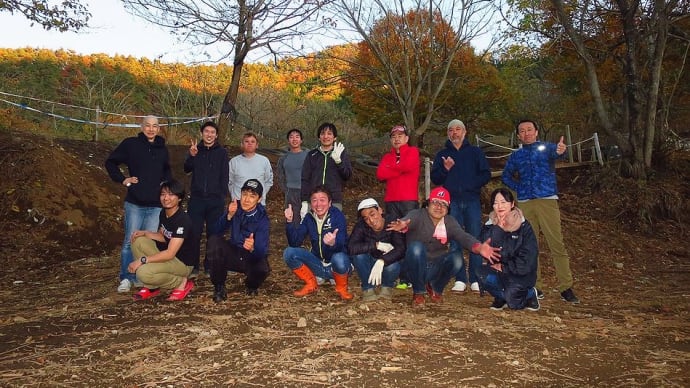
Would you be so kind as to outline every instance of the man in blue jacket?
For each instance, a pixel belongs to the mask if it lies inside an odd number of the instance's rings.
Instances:
[[[535,122],[531,120],[521,120],[516,127],[516,133],[523,146],[511,154],[502,173],[502,180],[508,187],[517,193],[518,205],[531,225],[536,236],[542,231],[551,252],[558,282],[558,288],[563,300],[576,304],[580,302],[572,290],[573,278],[569,263],[569,257],[563,241],[555,170],[555,161],[566,153],[566,147],[562,136],[557,144],[538,141],[538,128]],[[539,298],[543,298],[540,270],[538,265],[536,286]]]
[[[285,210],[286,226],[286,233],[289,247],[284,250],[283,259],[296,276],[305,282],[304,286],[293,294],[298,297],[303,297],[317,291],[318,286],[316,276],[326,280],[334,279],[336,291],[343,300],[351,300],[354,296],[348,292],[348,279],[352,269],[351,262],[347,252],[347,226],[345,216],[340,210],[333,205],[330,191],[324,185],[313,188],[310,197],[310,210],[299,224],[292,223],[294,215],[291,205]],[[302,243],[307,235],[311,243],[311,251],[302,247]]]
[[[124,204],[124,239],[121,251],[121,259],[118,292],[129,292],[131,288],[136,282],[135,275],[128,272],[128,266],[133,260],[131,248],[131,238],[133,233],[138,230],[157,232],[161,205],[159,194],[161,182],[173,180],[169,160],[169,155],[164,138],[158,135],[160,130],[158,118],[154,116],[145,116],[141,124],[141,131],[137,136],[124,139],[111,153],[105,163],[106,170],[113,181],[121,184],[127,188],[127,192]],[[120,165],[126,165],[128,174],[127,178],[120,169]]]
[[[467,132],[464,123],[459,120],[455,119],[449,122],[447,129],[448,138],[443,149],[436,154],[431,171],[431,179],[434,184],[444,186],[450,193],[452,200],[450,204],[449,214],[456,219],[466,232],[478,239],[481,228],[482,216],[480,197],[481,189],[491,178],[490,168],[483,152],[480,148],[469,143],[466,137]],[[481,266],[482,260],[480,255],[469,252],[469,275],[470,289],[475,292],[479,292],[479,286],[477,272]],[[466,290],[468,277],[464,265],[455,276],[455,283],[451,291],[462,292]]]
[[[227,294],[225,283],[228,271],[232,271],[246,274],[245,283],[247,295],[253,296],[258,294],[258,289],[270,273],[270,268],[268,260],[269,236],[269,219],[264,206],[260,203],[263,192],[262,184],[256,179],[249,179],[241,186],[241,199],[231,201],[226,212],[219,218],[215,229],[217,233],[209,238],[207,252],[210,279],[214,286],[214,302],[219,303],[227,299]],[[228,240],[224,240],[224,233],[230,228],[230,236]]]

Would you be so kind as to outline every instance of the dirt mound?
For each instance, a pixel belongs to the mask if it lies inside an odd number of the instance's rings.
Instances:
[[[79,141],[51,140],[25,133],[1,131],[0,161],[3,168],[0,183],[1,266],[0,281],[0,386],[48,385],[99,386],[370,386],[395,387],[403,385],[430,386],[688,386],[690,361],[690,275],[687,224],[688,172],[682,168],[654,178],[648,187],[636,186],[600,169],[563,169],[558,171],[565,240],[569,250],[580,306],[560,301],[547,248],[540,253],[547,293],[539,312],[489,311],[490,298],[446,292],[444,303],[413,310],[410,291],[396,290],[392,302],[361,303],[358,276],[351,277],[350,289],[357,297],[350,303],[338,301],[331,286],[323,286],[316,295],[297,300],[290,293],[300,285],[281,259],[285,245],[282,194],[276,186],[267,196],[272,236],[269,257],[273,271],[257,297],[245,296],[242,276],[230,276],[228,303],[216,304],[211,300],[212,286],[203,273],[190,297],[181,303],[167,303],[161,298],[135,304],[129,294],[117,294],[123,187],[110,181],[102,166],[113,145]],[[357,199],[368,195],[381,199],[384,187],[359,171],[346,189],[345,212],[351,227],[356,217]],[[181,168],[187,147],[170,147],[174,174],[186,181]]]

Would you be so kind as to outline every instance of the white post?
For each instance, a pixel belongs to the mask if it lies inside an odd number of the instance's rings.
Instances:
[[[570,127],[569,125],[566,125],[566,140],[567,144],[571,146],[572,144],[572,140],[571,136]],[[569,147],[571,152],[568,152],[568,155],[569,163],[573,163],[574,159],[572,149],[572,147]]]
[[[96,122],[99,123],[100,123],[100,114],[101,112],[100,107],[101,106],[97,105],[96,110]],[[99,137],[98,134],[98,125],[100,125],[101,124],[97,124],[93,127],[95,127],[94,140],[95,141],[97,142]]]
[[[425,192],[424,199],[428,198],[430,193],[430,183],[431,185],[430,176],[431,162],[429,157],[425,157],[424,161],[425,169],[424,183],[425,185]]]
[[[595,144],[595,148],[597,159],[600,165],[603,166],[603,159],[599,141],[598,136],[599,135],[595,132],[593,135],[594,142]]]

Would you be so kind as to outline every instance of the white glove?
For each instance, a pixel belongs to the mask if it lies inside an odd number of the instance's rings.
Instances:
[[[303,201],[301,205],[300,214],[300,218],[303,220],[308,212],[308,208],[309,206],[307,201]]]
[[[376,249],[386,254],[394,249],[394,247],[392,244],[383,242],[377,242],[376,245]]]
[[[382,273],[384,265],[384,261],[382,259],[378,259],[375,263],[371,270],[370,275],[368,281],[369,284],[376,286],[381,284]]]
[[[331,153],[331,158],[335,161],[336,165],[341,163],[341,156],[345,148],[345,146],[340,142],[336,142]]]

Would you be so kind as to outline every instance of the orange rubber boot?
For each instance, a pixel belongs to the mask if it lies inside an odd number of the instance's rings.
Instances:
[[[293,272],[297,277],[305,282],[305,285],[299,290],[293,292],[293,295],[297,297],[302,297],[310,294],[316,292],[318,287],[316,279],[309,267],[304,264],[298,268],[293,270]]]
[[[333,272],[333,276],[335,281],[335,290],[340,296],[344,300],[349,300],[353,299],[353,295],[348,292],[348,281],[349,275],[347,274],[342,275],[337,273]]]

